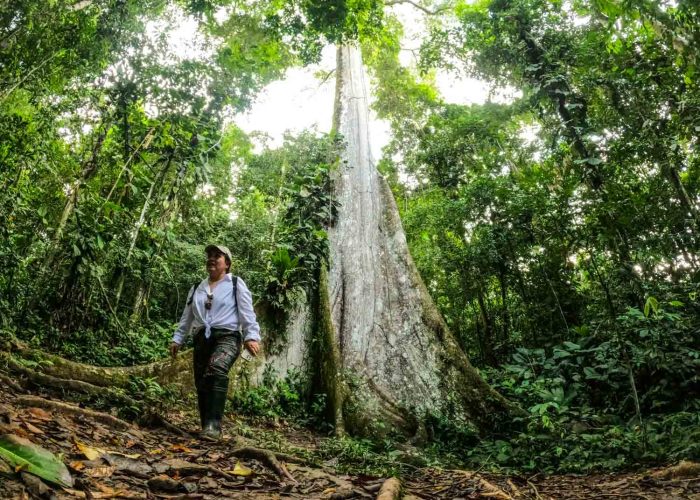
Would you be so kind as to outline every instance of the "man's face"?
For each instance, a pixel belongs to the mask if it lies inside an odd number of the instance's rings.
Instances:
[[[217,275],[223,272],[226,272],[228,265],[224,254],[217,250],[214,250],[207,253],[207,260],[206,264],[207,268],[207,272],[214,275]]]

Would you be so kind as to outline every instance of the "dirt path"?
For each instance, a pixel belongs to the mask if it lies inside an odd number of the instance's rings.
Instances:
[[[0,499],[47,498],[207,499],[236,498],[274,499],[285,498],[325,498],[329,499],[376,498],[386,478],[339,474],[333,466],[333,460],[323,462],[315,452],[322,438],[306,431],[279,431],[275,447],[242,437],[230,438],[219,443],[206,443],[177,430],[189,429],[192,415],[181,414],[169,415],[177,427],[140,428],[132,424],[118,430],[110,420],[89,416],[80,409],[70,413],[48,406],[39,408],[31,404],[32,399],[0,388],[0,430],[27,439],[57,454],[68,467],[74,479],[74,488],[51,487],[26,473],[5,469],[0,476]],[[591,498],[658,499],[700,499],[700,481],[696,470],[691,477],[667,478],[655,477],[653,473],[586,476],[506,477],[465,471],[413,468],[401,478],[403,499],[587,499]],[[293,451],[284,453],[276,452],[263,456],[259,446]]]

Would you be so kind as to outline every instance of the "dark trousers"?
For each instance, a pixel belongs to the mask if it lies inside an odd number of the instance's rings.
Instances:
[[[195,383],[199,402],[200,416],[204,419],[206,413],[211,413],[206,410],[208,395],[215,392],[226,394],[229,382],[228,374],[233,364],[241,351],[242,341],[241,333],[228,330],[212,329],[210,337],[206,339],[203,327],[194,336],[194,356],[193,363]],[[216,411],[214,417],[218,417],[219,411]]]

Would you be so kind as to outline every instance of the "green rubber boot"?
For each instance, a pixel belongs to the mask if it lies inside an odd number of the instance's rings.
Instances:
[[[207,392],[203,390],[197,390],[198,408],[200,420],[200,428],[203,429],[206,421],[207,401]]]
[[[209,441],[219,441],[222,433],[221,428],[221,422],[227,397],[227,391],[213,390],[207,395],[206,402],[206,415],[202,432],[200,435],[201,438]]]

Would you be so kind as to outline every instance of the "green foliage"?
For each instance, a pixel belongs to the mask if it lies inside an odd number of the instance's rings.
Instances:
[[[139,401],[143,405],[139,408],[121,408],[121,413],[128,418],[143,417],[145,413],[163,413],[181,403],[181,389],[171,386],[163,386],[154,380],[137,377],[131,377],[129,383],[128,394],[139,394]]]
[[[264,152],[261,156],[253,160],[241,183],[241,190],[252,187],[265,193],[276,211],[272,222],[270,247],[263,250],[263,254],[269,257],[263,279],[266,283],[263,298],[277,310],[286,311],[292,308],[300,298],[310,293],[313,289],[316,273],[321,263],[328,258],[328,246],[326,229],[334,223],[337,211],[337,203],[332,196],[331,172],[337,161],[336,143],[328,137],[317,137],[307,133],[295,138],[288,137],[286,143],[280,150]],[[261,171],[266,173],[264,180],[260,175]]]
[[[311,397],[308,393],[309,384],[307,378],[301,373],[297,371],[289,372],[283,380],[278,378],[268,369],[264,374],[262,384],[254,387],[241,388],[235,391],[230,404],[233,412],[269,422],[282,419],[298,425],[308,425],[315,424],[319,430],[328,427],[324,422],[325,401],[326,394],[315,394]]]
[[[318,453],[322,459],[331,460],[335,468],[340,472],[352,474],[362,474],[379,477],[389,477],[396,476],[403,466],[397,459],[396,450],[388,450],[383,446],[390,443],[379,443],[366,439],[359,439],[346,437],[322,440]]]
[[[686,458],[697,459],[700,449],[696,444],[700,429],[697,376],[700,354],[693,342],[694,334],[687,317],[677,312],[666,312],[657,301],[657,309],[648,316],[633,308],[619,318],[612,330],[605,330],[606,325],[599,325],[594,336],[585,328],[579,328],[577,342],[566,341],[549,349],[518,348],[509,363],[498,370],[490,369],[485,372],[491,382],[501,393],[527,410],[529,416],[518,420],[510,430],[502,429],[501,435],[481,440],[465,426],[439,416],[433,418],[430,427],[440,450],[454,453],[468,448],[464,462],[471,466],[478,464],[511,470],[584,472],[635,467],[645,464],[674,461]],[[639,399],[641,415],[636,415],[635,396]],[[679,400],[677,391],[681,391],[686,397]],[[630,376],[635,380],[635,388],[631,387]]]
[[[52,483],[65,487],[73,487],[73,480],[67,468],[61,460],[50,452],[26,439],[10,434],[0,435],[0,456],[11,466],[17,470],[25,470]]]

